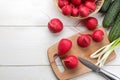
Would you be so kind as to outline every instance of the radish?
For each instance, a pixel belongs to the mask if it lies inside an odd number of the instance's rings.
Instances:
[[[87,1],[96,2],[98,0],[85,0]]]
[[[60,8],[64,7],[64,6],[69,4],[70,3],[66,0],[58,0],[58,5]]]
[[[80,5],[79,9],[79,13],[81,17],[87,17],[90,13],[90,9],[83,5]]]
[[[83,19],[83,23],[88,29],[93,30],[97,27],[98,23],[98,20],[97,19],[93,17],[90,17],[88,18],[84,20]]]
[[[63,14],[68,16],[71,15],[72,11],[72,9],[71,5],[66,5],[62,8],[62,12]]]
[[[82,1],[80,0],[71,0],[72,4],[76,5],[80,5]]]
[[[91,41],[90,36],[87,34],[84,34],[80,35],[77,39],[77,44],[82,47],[85,48],[83,47],[88,47],[90,45]]]
[[[75,17],[79,15],[79,9],[77,8],[73,8],[72,10],[72,14],[71,15]]]
[[[61,39],[58,45],[58,56],[63,56],[64,55],[71,49],[72,45],[72,41],[68,39]]]
[[[92,39],[97,42],[101,42],[103,39],[104,32],[101,30],[95,30],[92,35]]]
[[[73,8],[75,7],[72,3],[68,4]]]
[[[58,33],[58,32],[62,31],[63,27],[63,23],[57,18],[55,18],[51,19],[48,23],[48,27],[50,31],[54,33]]]
[[[96,8],[96,4],[90,1],[87,1],[83,4],[90,9],[92,11],[94,11]]]
[[[70,69],[76,68],[78,65],[78,58],[77,57],[73,55],[71,55],[67,56],[67,57],[63,59],[63,61],[66,67]]]

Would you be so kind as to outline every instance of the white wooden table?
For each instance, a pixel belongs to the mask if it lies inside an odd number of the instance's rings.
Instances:
[[[75,23],[76,20],[63,16],[57,9],[54,4],[53,0],[0,0],[0,80],[57,80],[57,79],[53,73],[50,66],[47,55],[47,48],[51,46],[54,43],[61,39],[61,38],[70,36],[76,33],[72,28],[72,27]],[[52,18],[56,17],[60,19],[64,24],[64,29],[61,33],[57,34],[53,34],[48,30],[47,25],[48,21],[50,20],[49,17]],[[116,59],[111,62],[105,66],[103,68],[113,73],[118,76],[120,76],[120,47],[118,47],[115,51],[117,55]],[[92,72],[86,74],[76,78],[72,79],[73,80],[105,80],[105,79],[98,75]],[[100,14],[95,15],[99,20],[99,24],[100,26],[103,18],[103,16],[102,18]],[[79,28],[81,29],[80,31],[87,29],[85,28]]]

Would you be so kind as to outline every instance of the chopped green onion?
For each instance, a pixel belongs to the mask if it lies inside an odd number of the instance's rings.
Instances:
[[[103,48],[98,49],[97,51],[90,55],[90,58],[97,58],[97,61],[96,65],[100,66],[100,67],[104,65],[109,56],[113,51],[114,49],[120,45],[120,36],[119,38],[115,40],[111,43],[102,47]]]

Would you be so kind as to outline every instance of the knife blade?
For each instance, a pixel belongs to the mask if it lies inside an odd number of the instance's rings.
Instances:
[[[102,68],[99,67],[87,60],[80,57],[78,57],[79,61],[87,67],[91,69],[93,71],[100,74],[101,75],[108,80],[120,80],[120,78],[113,74],[107,71],[102,69]]]

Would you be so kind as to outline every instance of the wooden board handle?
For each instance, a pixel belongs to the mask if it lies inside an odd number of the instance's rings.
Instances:
[[[48,54],[49,55],[48,58],[49,56],[49,61],[52,68],[58,78],[60,79],[60,76],[61,78],[63,73],[62,72],[61,73],[57,66],[57,65],[55,61],[55,57],[56,53],[53,52],[52,54]],[[49,49],[48,48],[48,53],[49,53]]]

